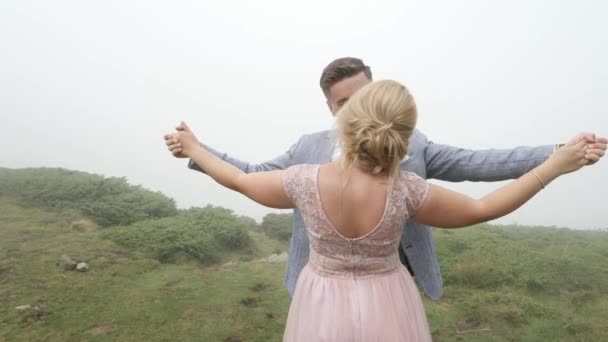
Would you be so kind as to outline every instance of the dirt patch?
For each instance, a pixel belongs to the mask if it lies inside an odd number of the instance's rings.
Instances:
[[[133,302],[141,304],[146,302],[146,300],[144,296],[138,293],[137,293],[132,296],[132,298]]]
[[[257,307],[259,304],[259,299],[257,298],[251,297],[248,297],[244,298],[239,302],[243,305],[249,307]]]
[[[97,225],[92,221],[91,220],[83,219],[79,219],[81,220],[77,220],[70,223],[70,229],[74,231],[83,232],[89,232],[94,231]]]
[[[241,342],[243,341],[240,337],[236,336],[230,336],[226,338],[225,337],[224,342]]]
[[[19,314],[20,318],[20,322],[23,324],[31,324],[37,322],[45,315],[49,312],[45,305],[42,310],[39,306],[30,307],[28,304],[24,309],[19,308],[20,310]]]
[[[6,251],[6,257],[9,258],[21,258],[25,255],[24,254],[20,249],[11,249]]]
[[[40,280],[41,281],[36,280],[32,280],[30,284],[30,286],[32,289],[39,290],[47,290],[48,288],[48,287],[44,281]]]
[[[492,330],[484,323],[484,322],[474,317],[471,317],[457,323],[456,328],[456,334],[466,334]]]
[[[188,319],[192,319],[196,317],[197,316],[197,312],[192,308],[189,308],[182,312],[182,317]]]
[[[184,279],[179,279],[177,280],[171,281],[165,284],[165,287],[173,289],[179,287],[179,285],[182,281]]]
[[[18,236],[28,236],[33,234],[33,231],[28,229],[21,229],[16,232]]]
[[[8,267],[0,266],[0,277],[5,275],[11,272],[12,272],[13,268],[12,267]]]
[[[130,260],[134,260],[136,259],[133,255],[133,254],[127,251],[123,250],[115,250],[117,251],[113,251],[114,256]]]
[[[280,318],[280,317],[272,313],[266,313],[266,318],[270,320],[278,321]]]
[[[280,254],[273,254],[265,258],[259,260],[263,262],[274,263],[280,263],[287,262],[288,258],[288,256],[287,252],[284,252]]]
[[[112,331],[114,329],[113,328],[112,324],[105,324],[98,326],[91,329],[87,331],[87,333],[93,336],[98,336],[106,334]]]
[[[270,284],[264,283],[256,283],[255,285],[249,288],[251,291],[259,293],[259,292],[263,292],[268,290],[271,288]]]
[[[40,237],[40,233],[36,232],[32,230],[25,229],[23,230],[18,231],[16,235],[19,237],[19,242],[26,242],[34,240]]]

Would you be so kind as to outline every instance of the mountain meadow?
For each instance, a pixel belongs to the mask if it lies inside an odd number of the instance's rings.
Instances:
[[[13,169],[0,168],[0,341],[280,341],[290,300],[283,282],[292,221],[291,214],[269,214],[260,222],[221,207],[178,209],[174,200],[163,194],[130,184],[123,178],[106,177],[77,171],[52,168]],[[574,230],[556,227],[504,226],[481,224],[469,228],[454,230],[435,229],[433,233],[444,282],[444,296],[435,302],[424,299],[434,341],[608,341],[608,230]]]

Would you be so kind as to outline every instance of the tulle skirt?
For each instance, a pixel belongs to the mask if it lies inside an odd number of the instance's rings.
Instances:
[[[391,272],[355,278],[334,277],[318,273],[311,265],[307,265],[300,274],[294,296],[290,306],[283,341],[292,342],[340,341],[359,342],[380,341],[384,342],[423,341],[432,341],[422,300],[414,281],[405,267],[401,266]]]

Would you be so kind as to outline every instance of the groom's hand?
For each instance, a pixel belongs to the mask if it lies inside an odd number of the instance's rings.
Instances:
[[[597,137],[594,144],[590,145],[587,151],[587,158],[590,162],[590,164],[594,164],[598,161],[604,156],[608,146],[608,139],[605,137]]]
[[[564,145],[571,146],[575,145],[581,141],[585,140],[588,144],[586,151],[585,158],[589,161],[588,165],[594,164],[598,161],[604,156],[607,149],[608,141],[605,137],[598,137],[594,134],[589,132],[585,132],[579,134],[573,138]]]
[[[164,135],[165,142],[168,148],[168,149],[174,157],[179,158],[187,158],[187,156],[182,153],[183,149],[181,145],[178,141],[176,135],[175,137],[175,133],[170,133]]]

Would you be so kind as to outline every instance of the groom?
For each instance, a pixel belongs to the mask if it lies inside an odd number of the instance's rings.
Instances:
[[[543,162],[560,145],[550,145],[534,147],[521,147],[505,150],[471,150],[433,143],[417,129],[411,138],[407,156],[401,164],[400,169],[413,172],[426,179],[432,178],[447,181],[496,181],[517,178]],[[442,296],[442,281],[430,227],[420,224],[410,219],[406,224],[399,248],[401,258],[429,298],[437,300]],[[206,146],[212,153],[247,173],[284,169],[296,164],[323,164],[337,158],[340,153],[333,131],[323,131],[301,137],[287,152],[269,161],[259,164],[253,164],[236,159]],[[354,93],[372,80],[371,69],[358,58],[341,58],[332,62],[323,70],[320,81],[321,88],[326,98],[329,109],[334,116]],[[293,297],[298,275],[309,260],[309,241],[299,209],[294,209],[294,223],[285,280],[288,291]],[[596,139],[593,134],[584,133],[571,140],[569,144],[585,139],[591,143],[587,158],[592,164],[604,155],[608,141],[604,138]],[[181,157],[181,147],[170,133],[164,138],[169,149],[174,156]],[[204,172],[190,160],[189,168]],[[190,131],[187,126],[180,124],[176,129]]]

